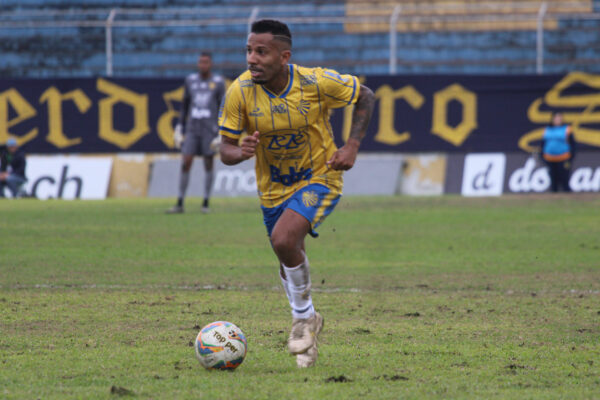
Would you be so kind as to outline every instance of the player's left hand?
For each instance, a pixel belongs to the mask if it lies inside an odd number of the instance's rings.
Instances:
[[[327,163],[328,166],[335,170],[348,170],[352,168],[355,162],[357,156],[358,148],[358,141],[348,141],[345,145],[336,151],[331,158]]]

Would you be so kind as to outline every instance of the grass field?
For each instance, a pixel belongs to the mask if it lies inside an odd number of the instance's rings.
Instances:
[[[0,399],[134,398],[173,399],[355,399],[442,398],[519,399],[600,399],[600,196],[510,196],[492,199],[379,197],[375,198],[345,197],[320,229],[321,238],[306,242],[312,266],[313,300],[326,319],[317,367],[300,371],[284,348],[292,317],[278,279],[276,262],[268,244],[256,199],[214,199],[213,214],[201,215],[199,201],[189,200],[186,215],[163,215],[172,200],[43,201],[0,201]],[[214,320],[228,320],[239,325],[248,337],[249,355],[234,373],[202,370],[190,345],[200,327]]]

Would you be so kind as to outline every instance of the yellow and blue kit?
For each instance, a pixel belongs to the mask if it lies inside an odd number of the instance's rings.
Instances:
[[[229,87],[220,111],[219,134],[238,140],[243,131],[251,134],[257,130],[260,134],[256,154],[256,169],[257,184],[263,210],[288,205],[294,195],[308,186],[319,185],[325,187],[327,194],[320,189],[304,195],[298,203],[310,208],[310,213],[300,213],[309,219],[313,228],[332,210],[341,194],[343,185],[342,172],[331,169],[326,163],[337,149],[329,119],[330,110],[354,104],[359,96],[360,84],[355,76],[338,74],[335,70],[319,68],[308,68],[290,64],[288,83],[282,93],[276,94],[253,82],[249,71],[244,72]]]

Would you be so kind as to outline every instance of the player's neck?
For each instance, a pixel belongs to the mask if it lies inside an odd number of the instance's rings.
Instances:
[[[289,69],[286,65],[282,72],[269,82],[264,84],[265,88],[269,90],[272,93],[276,95],[280,95],[288,85],[289,81]]]
[[[204,73],[200,72],[199,73],[200,77],[204,80],[206,80],[210,78],[211,76],[211,72]]]

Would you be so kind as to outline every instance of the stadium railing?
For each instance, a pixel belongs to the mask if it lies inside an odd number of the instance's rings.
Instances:
[[[179,75],[192,69],[199,49],[213,50],[216,67],[233,76],[245,67],[243,44],[250,24],[257,18],[279,18],[290,24],[294,33],[295,60],[304,65],[324,65],[354,73],[409,73],[413,72],[446,73],[526,73],[563,72],[573,69],[592,71],[599,70],[600,47],[596,44],[600,31],[600,13],[597,1],[484,1],[476,3],[466,1],[446,2],[439,0],[424,4],[413,1],[367,3],[349,0],[344,4],[267,5],[247,6],[211,6],[179,8],[80,8],[31,10],[20,8],[0,13],[0,35],[2,52],[5,63],[0,69],[3,76],[112,75],[130,76]]]

